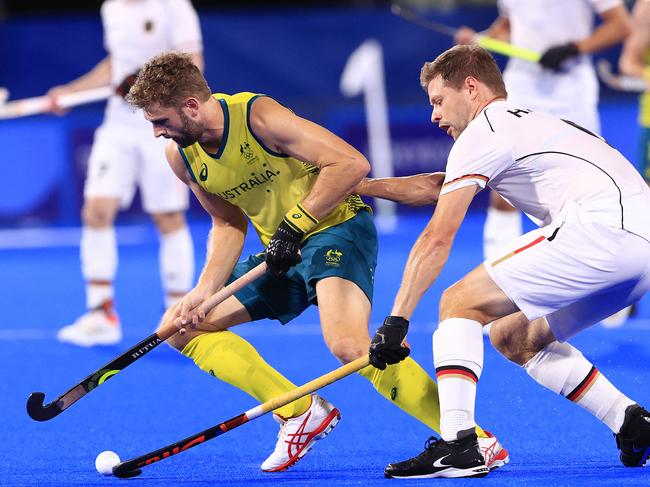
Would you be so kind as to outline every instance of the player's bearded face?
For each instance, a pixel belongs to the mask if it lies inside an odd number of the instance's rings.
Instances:
[[[179,112],[181,124],[181,129],[171,138],[181,147],[186,147],[195,143],[198,142],[203,132],[203,125],[191,119],[181,110]]]
[[[429,83],[427,91],[433,109],[431,119],[433,124],[438,124],[440,128],[455,140],[465,129],[471,120],[471,106],[463,89],[455,89],[449,86],[439,75]]]

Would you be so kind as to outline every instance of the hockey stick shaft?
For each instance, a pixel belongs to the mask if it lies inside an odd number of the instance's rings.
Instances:
[[[643,78],[625,75],[620,75],[614,74],[611,64],[606,59],[600,59],[596,65],[598,74],[601,80],[609,87],[615,90],[634,92],[642,92],[649,89],[648,85]]]
[[[22,117],[47,112],[51,107],[51,99],[47,96],[40,96],[38,97],[28,98],[7,102],[0,106],[0,119],[6,119]],[[106,99],[112,95],[113,89],[108,86],[61,95],[58,99],[58,106],[62,108],[70,108],[76,106]]]
[[[152,350],[160,344],[178,332],[180,320],[178,319],[170,323],[132,347],[115,359],[89,375],[65,393],[49,404],[44,405],[45,394],[41,392],[33,392],[29,397],[27,403],[27,411],[30,417],[37,421],[46,421],[55,417],[94,389],[101,385],[107,380]],[[263,262],[210,297],[201,305],[202,311],[207,314],[213,308],[264,274],[267,268],[266,263]]]
[[[236,428],[271,411],[283,406],[360,370],[369,365],[369,356],[364,356],[355,360],[286,393],[270,400],[226,421],[162,448],[129,460],[121,462],[113,468],[113,475],[119,478],[128,478],[140,475],[142,468],[169,457],[180,453]]]
[[[475,38],[477,44],[490,51],[509,57],[517,58],[533,62],[538,62],[540,58],[540,54],[534,51],[516,46],[507,42],[481,35],[476,35]],[[454,38],[459,29],[420,16],[408,8],[395,3],[391,7],[391,11],[396,15],[410,22],[423,28],[437,32]]]

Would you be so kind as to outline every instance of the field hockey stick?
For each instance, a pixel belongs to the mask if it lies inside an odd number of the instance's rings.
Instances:
[[[648,89],[648,85],[644,79],[640,77],[621,75],[614,74],[610,62],[605,59],[600,59],[596,65],[598,74],[601,80],[610,88],[621,91],[636,92],[642,92]]]
[[[132,347],[115,359],[91,374],[55,400],[44,406],[45,393],[39,392],[32,392],[27,401],[27,411],[30,417],[37,421],[47,421],[58,415],[80,399],[122,370],[155,348],[161,343],[177,333],[180,326],[180,318],[177,318],[174,322],[170,323]],[[263,262],[210,297],[200,307],[202,312],[206,314],[212,309],[235,293],[255,280],[265,273],[267,265]]]
[[[6,102],[0,106],[0,119],[8,119],[22,117],[46,112],[50,110],[52,106],[51,98],[47,96],[41,96],[37,97],[29,98]],[[58,97],[57,102],[58,106],[62,108],[69,108],[106,99],[112,95],[114,90],[109,86],[65,94]]]
[[[130,478],[140,475],[143,467],[180,453],[223,434],[278,408],[290,403],[302,397],[350,375],[369,365],[369,356],[366,355],[336,369],[286,393],[248,410],[241,414],[170,445],[132,459],[121,462],[113,467],[113,475],[119,478]]]
[[[539,62],[541,55],[534,51],[524,48],[496,39],[478,34],[474,38],[477,44],[489,51],[511,57],[525,60],[534,63]],[[458,29],[427,18],[422,17],[409,8],[394,2],[391,6],[392,13],[413,24],[421,27],[454,38]]]

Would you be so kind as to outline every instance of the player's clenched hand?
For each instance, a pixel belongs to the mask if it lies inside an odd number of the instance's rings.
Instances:
[[[454,39],[455,44],[472,44],[475,40],[476,35],[476,31],[466,26],[461,26],[456,32]]]
[[[372,340],[370,347],[370,363],[375,367],[379,369],[384,370],[388,364],[395,364],[405,359],[410,354],[410,350],[405,340],[408,331],[409,321],[401,317],[395,316],[388,316],[377,330]]]
[[[180,325],[179,332],[184,333],[186,325],[193,329],[201,322],[205,319],[205,314],[200,305],[212,294],[212,290],[202,286],[197,286],[182,298],[176,306],[173,318],[180,318]]]
[[[49,104],[48,111],[57,115],[63,115],[68,111],[61,107],[58,103],[59,98],[63,95],[71,93],[72,91],[64,86],[57,86],[52,88],[47,92],[46,97],[48,98]]]
[[[555,70],[559,70],[563,62],[578,55],[579,51],[577,45],[572,42],[565,44],[551,47],[543,53],[539,61],[542,66],[548,69]]]
[[[139,70],[125,77],[115,89],[116,94],[117,94],[123,98],[126,98],[131,88],[135,82],[140,70]]]
[[[288,271],[290,267],[303,261],[300,254],[300,244],[304,233],[291,228],[287,222],[283,220],[272,237],[266,251],[266,262],[271,273],[275,275],[279,275]]]

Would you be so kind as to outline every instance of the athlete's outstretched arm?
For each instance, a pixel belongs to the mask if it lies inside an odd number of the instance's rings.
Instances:
[[[615,45],[621,43],[631,32],[631,20],[628,12],[624,4],[610,8],[601,14],[602,22],[587,38],[579,40],[576,43],[579,52],[583,54],[594,53]]]
[[[403,273],[402,282],[392,309],[391,315],[409,319],[421,298],[437,278],[447,260],[454,238],[464,218],[477,189],[477,185],[470,185],[450,192],[441,196],[431,219],[427,226],[420,235],[412,248]]]
[[[426,173],[403,177],[371,178],[364,178],[357,186],[353,192],[362,196],[374,197],[384,199],[411,206],[419,206],[435,204],[438,200],[439,194],[444,180],[445,174],[441,172],[435,173]]]
[[[510,42],[510,22],[508,17],[500,15],[488,28],[480,33],[481,35],[506,42]],[[474,43],[477,32],[473,29],[466,26],[461,26],[454,37],[455,44],[469,44]]]
[[[302,207],[318,220],[324,218],[343,200],[350,194],[370,169],[370,165],[364,156],[352,146],[326,129],[295,114],[274,100],[266,97],[260,97],[253,103],[250,113],[250,124],[253,131],[263,142],[266,146],[277,152],[284,153],[302,161],[318,166],[320,171],[316,182],[307,196],[301,203]]]
[[[196,286],[178,304],[175,311],[165,318],[172,319],[180,315],[183,323],[189,323],[196,324],[204,319],[204,315],[199,313],[198,307],[204,300],[222,287],[231,273],[241,254],[248,225],[247,219],[240,209],[228,203],[217,196],[206,191],[192,180],[183,162],[176,143],[170,140],[166,149],[166,157],[172,169],[179,179],[189,186],[203,207],[211,217],[212,227],[208,241],[208,246],[205,264]]]
[[[626,40],[619,61],[619,68],[621,72],[627,75],[640,77],[644,76],[650,89],[650,68],[644,61],[644,54],[650,47],[650,0],[641,0],[636,2],[632,11],[632,19],[633,27],[631,35]]]

